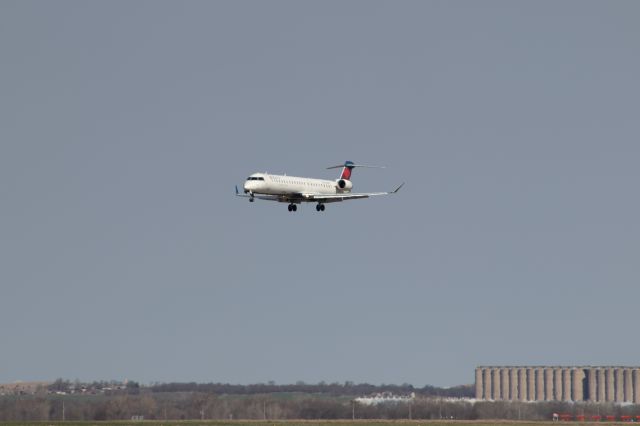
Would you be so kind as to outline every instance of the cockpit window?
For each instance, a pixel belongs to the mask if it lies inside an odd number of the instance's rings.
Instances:
[[[247,181],[254,181],[252,180],[260,181],[264,181],[264,178],[262,177],[249,177],[248,176]]]

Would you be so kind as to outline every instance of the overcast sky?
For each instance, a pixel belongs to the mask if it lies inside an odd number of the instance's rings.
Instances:
[[[57,2],[2,1],[0,11],[0,382],[53,379],[227,382],[345,381],[446,386],[472,382],[476,364],[639,364],[640,236],[640,3],[632,1],[466,1],[397,1]],[[281,204],[235,198],[234,187],[255,171],[335,179],[340,171],[324,168],[347,161],[387,165],[385,170],[355,169],[353,179],[355,191],[391,190],[404,181],[408,182],[396,196],[329,205],[323,214],[308,204],[292,214]]]

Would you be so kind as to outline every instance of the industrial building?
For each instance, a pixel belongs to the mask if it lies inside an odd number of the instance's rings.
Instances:
[[[640,367],[604,366],[501,366],[480,366],[475,369],[475,389],[476,399],[485,400],[532,401],[616,402],[620,403],[624,402],[640,404]]]

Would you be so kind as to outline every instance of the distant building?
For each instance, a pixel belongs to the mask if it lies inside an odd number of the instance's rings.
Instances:
[[[50,382],[28,382],[16,381],[18,382],[4,384],[0,384],[0,395],[23,395],[28,394],[30,395],[40,393],[45,393],[48,385],[50,385]]]
[[[574,401],[631,403],[640,404],[640,367],[606,366],[495,366],[480,366],[475,369],[475,389],[476,399],[483,400],[536,401]]]
[[[355,401],[361,404],[366,405],[374,405],[390,403],[407,403],[412,402],[415,398],[415,392],[404,396],[394,395],[388,392],[384,392],[372,396],[362,397],[355,398]]]

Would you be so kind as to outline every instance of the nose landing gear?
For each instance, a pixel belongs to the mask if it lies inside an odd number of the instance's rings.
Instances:
[[[297,211],[297,207],[294,203],[288,205],[288,211],[290,212],[294,211],[293,212]]]
[[[325,208],[324,204],[320,203],[319,202],[316,206],[316,210],[319,211],[324,211],[325,209]]]

